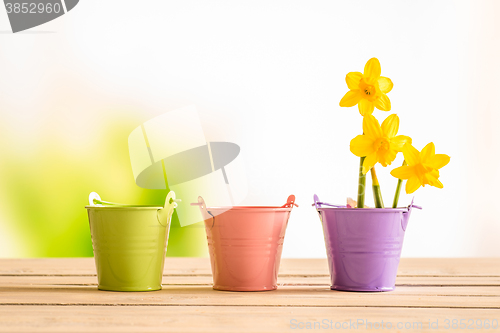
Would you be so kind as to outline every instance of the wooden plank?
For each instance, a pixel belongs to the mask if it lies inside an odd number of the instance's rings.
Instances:
[[[500,258],[402,258],[400,264],[398,271],[398,276],[411,276],[415,275],[422,276],[493,276],[500,277]]]
[[[398,323],[421,323],[421,326],[399,330],[413,332],[429,331],[429,322],[439,322],[439,328],[431,331],[444,331],[445,320],[476,320],[500,320],[500,259],[402,259],[397,280],[397,290],[386,293],[355,293],[331,291],[327,264],[325,259],[284,259],[280,268],[279,289],[271,292],[242,293],[215,291],[211,288],[212,277],[208,258],[166,258],[164,275],[164,289],[156,292],[122,293],[98,291],[93,258],[72,259],[0,259],[0,332],[20,331],[73,332],[99,331],[106,332],[148,332],[152,331],[177,332],[280,332],[293,330],[290,322],[306,324],[344,323],[358,319],[372,323],[389,322],[394,326]],[[365,331],[366,327],[362,326],[355,331]]]
[[[0,276],[0,286],[35,286],[39,285],[52,286],[97,286],[97,276],[40,276],[26,275],[13,276],[7,275],[5,276]],[[500,286],[500,277],[436,277],[405,276],[397,278],[396,286],[433,286],[440,287],[455,286],[472,287],[495,286]],[[278,276],[278,286],[330,286],[330,276],[312,277]],[[211,286],[213,282],[211,275],[188,275],[184,276],[180,275],[164,275],[163,280],[163,285],[200,285]]]
[[[476,323],[484,323],[500,317],[500,310],[466,309],[440,309],[440,310],[420,308],[415,309],[395,308],[386,309],[380,308],[355,308],[347,307],[325,308],[289,307],[285,308],[253,307],[186,306],[109,306],[48,306],[44,307],[30,306],[0,306],[0,332],[87,332],[91,331],[106,332],[257,332],[288,332],[296,330],[301,331],[312,331],[305,325],[316,326],[316,331],[346,331],[350,329],[357,332],[365,332],[369,330],[389,330],[389,322],[393,332],[417,332],[460,331],[456,329],[445,330],[447,320],[457,320],[464,319],[466,324],[473,325],[469,329],[480,331]],[[323,323],[323,329],[317,328]],[[490,329],[484,331],[498,331]],[[431,330],[430,323],[434,325]]]
[[[409,307],[460,308],[481,308],[500,309],[500,296],[496,295],[498,290],[494,291],[495,295],[482,296],[486,291],[475,290],[480,295],[472,295],[466,287],[456,293],[463,296],[447,295],[443,288],[428,288],[426,293],[424,287],[398,287],[394,292],[380,293],[357,293],[332,291],[327,287],[306,287],[298,286],[290,287],[284,286],[275,291],[261,292],[227,292],[214,290],[209,286],[164,286],[163,290],[152,292],[143,292],[123,293],[99,291],[94,287],[88,286],[36,286],[32,287],[0,287],[0,304],[9,305],[21,305],[25,304],[40,305],[170,305],[182,306],[205,305],[230,306],[267,306],[271,307],[280,306],[335,307],[343,306],[366,307]]]
[[[500,279],[496,278],[495,284],[471,285],[436,285],[436,282],[429,278],[431,285],[420,284],[419,277],[407,278],[409,279],[418,280],[406,285],[398,285],[395,287],[412,287],[406,289],[408,294],[417,295],[438,295],[442,296],[446,295],[465,296],[500,296]],[[25,287],[34,288],[40,287],[59,288],[66,288],[86,286],[97,288],[97,282],[96,277],[82,276],[69,277],[53,276],[43,276],[39,277],[25,276],[0,276],[0,286],[21,288]],[[175,276],[176,277],[164,278],[163,286],[207,286],[212,287],[212,282],[211,278],[204,277],[190,276],[181,277]],[[322,287],[327,289],[329,286],[329,280],[323,281],[326,283],[316,284],[309,284],[308,279],[286,278],[279,279],[278,288],[295,286],[308,287]],[[476,277],[474,283],[481,283]],[[489,280],[493,278],[486,277],[481,279]],[[455,278],[460,280],[465,278]]]
[[[491,276],[500,277],[500,258],[402,258],[398,270],[398,276]],[[308,276],[329,275],[328,266],[326,259],[282,259],[280,270],[280,275]]]
[[[0,259],[0,275],[62,275],[66,276],[81,275],[96,275],[96,271],[94,258],[43,258],[41,259]],[[169,275],[211,275],[211,270],[210,263],[208,258],[166,258],[164,270],[164,274]]]
[[[500,258],[402,258],[397,276],[459,276],[468,277],[481,276],[500,277]],[[96,275],[94,258],[45,258],[43,259],[0,259],[0,275]],[[281,263],[280,276],[328,276],[329,272],[326,259],[292,259],[284,258]],[[166,258],[164,275],[211,275],[210,263],[208,258]]]

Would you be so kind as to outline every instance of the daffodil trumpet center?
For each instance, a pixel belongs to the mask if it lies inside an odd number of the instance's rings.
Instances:
[[[426,178],[427,180],[426,173],[428,172],[422,163],[420,163],[414,166],[414,168],[415,172],[422,183],[425,183]],[[425,184],[422,185],[425,186]]]
[[[378,98],[378,94],[376,86],[373,84],[366,82],[364,78],[362,79],[361,79],[359,84],[359,88],[364,98],[370,100],[368,101],[373,101],[377,99]]]
[[[381,151],[379,150],[386,151],[390,149],[390,143],[388,139],[388,138],[383,137],[375,140],[373,144],[373,147],[375,151]]]

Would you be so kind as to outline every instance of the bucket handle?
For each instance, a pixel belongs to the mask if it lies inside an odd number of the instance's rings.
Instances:
[[[410,205],[407,207],[408,211],[403,213],[401,220],[401,224],[403,231],[406,231],[407,225],[409,221],[409,218],[411,214],[412,209],[415,208],[420,210],[424,209],[422,207],[414,204],[414,197],[413,197]],[[409,214],[407,216],[403,215],[405,214]]]
[[[319,207],[320,209],[322,205],[336,208],[346,208],[346,206],[344,205],[336,205],[323,202],[321,202],[320,203],[319,198],[315,193],[313,197],[314,202],[313,207],[314,205],[317,211]]]
[[[175,208],[177,207],[177,203],[181,201],[180,199],[176,199],[175,191],[170,191],[166,198],[164,207],[162,209],[158,209],[157,214],[157,219],[160,224],[165,227],[168,227],[171,221],[171,218]],[[138,207],[135,205],[130,205],[111,202],[101,200],[100,196],[95,192],[91,192],[89,195],[89,202],[90,206],[104,206],[127,207]],[[164,223],[161,221],[167,221]]]
[[[89,205],[92,206],[105,206],[103,205],[110,206],[125,206],[123,207],[129,206],[133,206],[124,204],[111,202],[105,201],[102,200],[99,195],[95,192],[91,192],[89,195]]]
[[[212,222],[212,227],[213,227],[215,222],[215,218],[207,209],[207,208],[206,204],[204,200],[200,195],[198,198],[198,202],[196,203],[191,203],[191,206],[199,206],[202,216],[204,220],[208,220],[208,219],[212,218],[213,224]]]
[[[158,210],[157,213],[157,217],[158,221],[162,226],[167,227],[170,225],[172,216],[175,209],[178,205],[178,202],[182,201],[180,199],[176,199],[176,196],[174,191],[170,191],[167,196],[165,200],[164,208]],[[165,221],[167,222],[162,222]]]
[[[280,207],[281,208],[293,208],[293,206],[299,207],[298,204],[295,203],[295,197],[294,195],[290,195],[287,199],[287,203]]]
[[[411,204],[408,206],[408,210],[411,211],[412,208],[415,208],[420,210],[424,209],[422,207],[414,204],[414,198],[413,196]]]
[[[95,192],[91,192],[89,195],[89,205],[92,206],[105,206],[126,207],[138,207],[138,205],[130,204],[125,204],[113,202],[105,201],[101,199],[99,195]],[[172,200],[176,202],[180,202],[182,200],[178,199],[175,199],[175,192],[174,194],[172,190],[168,195],[169,202]],[[167,205],[167,203],[165,203],[165,208]]]

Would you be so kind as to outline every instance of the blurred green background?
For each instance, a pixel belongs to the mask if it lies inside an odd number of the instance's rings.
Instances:
[[[1,140],[0,147],[3,158],[0,168],[0,198],[2,202],[0,213],[0,257],[78,257],[93,256],[87,213],[84,206],[88,204],[88,194],[93,191],[97,192],[103,200],[135,204],[149,204],[163,206],[167,190],[148,190],[140,188],[136,185],[131,169],[128,148],[128,136],[132,130],[150,117],[137,112],[122,112],[118,110],[106,110],[106,116],[98,117],[86,123],[85,130],[75,133],[70,130],[59,131],[60,123],[47,121],[35,135],[26,134],[16,145],[16,135],[27,130],[0,125],[4,138],[11,138]],[[202,222],[181,228],[176,215],[174,214],[169,237],[167,256],[207,256],[207,249],[205,231]],[[47,118],[57,118],[60,113],[47,114]]]

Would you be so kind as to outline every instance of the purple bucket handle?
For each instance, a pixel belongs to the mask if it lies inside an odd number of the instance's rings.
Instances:
[[[346,206],[344,205],[337,205],[321,202],[320,203],[319,198],[315,193],[313,197],[314,202],[313,207],[314,205],[316,209],[321,208],[322,205],[331,207],[340,208],[346,208]]]
[[[401,220],[401,225],[403,230],[406,231],[406,229],[412,209],[414,208],[422,210],[422,206],[414,205],[414,198],[413,196],[411,204],[407,207],[408,211],[403,213],[403,216]]]
[[[319,203],[319,198],[315,193],[313,197],[314,203],[313,205],[315,206],[316,210],[321,206],[321,203]]]
[[[408,211],[403,213],[401,220],[401,226],[404,231],[406,231],[406,229],[412,209],[414,208],[422,210],[422,207],[414,204],[414,198],[412,198],[412,202],[411,203],[407,208]],[[317,211],[322,205],[325,206],[333,207],[338,208],[345,208],[348,206],[342,205],[335,205],[326,203],[319,201],[319,198],[315,193],[313,197],[314,202],[313,207],[314,205]]]
[[[422,210],[422,207],[417,205],[414,205],[414,198],[413,196],[411,204],[408,207],[409,210],[411,211],[412,208],[416,208],[417,209]]]

